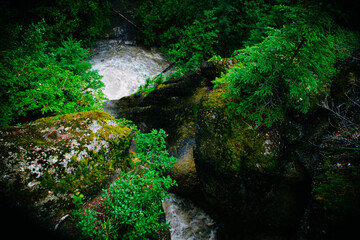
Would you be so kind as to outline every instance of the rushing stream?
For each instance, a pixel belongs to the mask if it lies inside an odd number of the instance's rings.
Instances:
[[[97,43],[97,47],[94,50],[94,56],[91,61],[93,65],[93,69],[97,69],[103,77],[102,80],[105,84],[105,94],[109,100],[118,99],[136,92],[139,86],[145,83],[146,77],[144,76],[153,77],[160,73],[170,65],[169,61],[162,55],[158,49],[146,49],[141,47],[122,44],[117,40],[102,40]],[[170,194],[170,199],[166,200],[163,205],[167,220],[171,221],[171,239],[174,240],[209,240],[216,239],[216,227],[214,222],[207,214],[188,199],[182,198],[174,194]]]
[[[140,85],[144,84],[147,77],[153,77],[159,74],[171,64],[161,53],[157,48],[148,49],[141,47],[128,45],[128,43],[113,39],[114,40],[104,40],[98,41],[96,49],[94,50],[95,54],[91,61],[93,68],[99,71],[99,74],[103,76],[102,80],[105,84],[105,88],[104,92],[109,100],[119,99],[125,96],[135,93]]]
[[[170,225],[171,239],[174,240],[216,240],[216,230],[215,223],[203,210],[196,206],[193,202],[188,199],[183,198],[174,194],[170,194],[170,198],[163,202],[163,206],[167,220],[171,221]]]

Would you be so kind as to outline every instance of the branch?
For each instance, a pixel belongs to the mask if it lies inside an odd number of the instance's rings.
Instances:
[[[168,67],[164,69],[161,73],[165,73],[166,72],[177,62],[175,61],[176,62],[172,62]]]
[[[292,63],[298,54],[301,48],[305,42],[305,38],[306,39],[303,35],[302,39],[294,53],[291,59],[290,63]]]
[[[123,18],[128,22],[138,29],[140,30],[140,29],[136,24],[131,21],[118,11],[113,8],[111,8],[113,11]]]
[[[319,105],[322,107],[330,111],[331,112],[340,119],[344,122],[346,122],[352,125],[356,125],[357,124],[353,122],[348,118],[341,115],[343,114],[340,114],[340,108],[342,105],[342,103],[339,107],[338,105],[338,110],[336,111],[329,107],[328,100],[327,101],[328,96],[326,96],[324,100],[322,105]]]

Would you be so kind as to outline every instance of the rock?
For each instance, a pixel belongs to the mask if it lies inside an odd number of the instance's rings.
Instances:
[[[89,199],[105,187],[118,171],[127,168],[129,164],[128,150],[131,142],[131,130],[118,124],[112,116],[104,112],[98,111],[85,112],[44,118],[20,127],[5,127],[0,129],[0,148],[2,149],[0,157],[0,166],[1,170],[0,177],[1,194],[8,196],[13,202],[29,209],[35,217],[45,222],[63,210],[69,208],[74,193],[79,191]]]
[[[281,132],[276,127],[268,128],[251,125],[240,118],[231,117],[227,109],[225,101],[222,96],[224,89],[218,88],[210,92],[199,107],[199,113],[196,132],[194,157],[197,171],[206,200],[215,211],[218,218],[225,229],[220,229],[225,239],[231,239],[231,236],[248,235],[264,238],[269,231],[276,235],[288,237],[296,231],[299,222],[305,209],[308,198],[309,180],[303,166],[295,160],[291,160],[282,155]]]
[[[194,194],[201,192],[200,183],[197,175],[193,152],[194,148],[194,143],[195,143],[193,133],[191,135],[184,139],[180,145],[174,148],[170,148],[170,154],[176,157],[178,161],[173,167],[170,174],[171,174],[172,179],[176,180],[178,186],[171,189],[174,193],[179,193],[182,195],[195,197]]]

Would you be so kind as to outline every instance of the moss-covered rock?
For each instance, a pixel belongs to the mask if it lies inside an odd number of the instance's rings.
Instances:
[[[220,221],[227,222],[223,225],[227,226],[225,237],[234,236],[233,231],[243,235],[250,231],[253,235],[265,233],[271,229],[272,234],[286,235],[295,230],[305,208],[307,199],[306,192],[308,184],[306,176],[302,166],[296,162],[286,159],[281,153],[281,132],[276,128],[268,128],[252,125],[240,118],[236,118],[227,111],[226,102],[222,96],[226,88],[218,88],[211,91],[204,99],[199,108],[196,137],[196,145],[194,157],[198,174],[206,199],[218,215]]]
[[[20,127],[6,127],[0,129],[0,148],[2,149],[0,157],[0,183],[2,193],[17,201],[22,205],[30,208],[42,220],[48,219],[56,214],[59,210],[67,208],[71,202],[73,194],[79,191],[89,198],[100,191],[114,176],[119,169],[126,169],[129,165],[129,148],[131,140],[130,129],[117,123],[111,115],[100,111],[89,111],[40,119]]]

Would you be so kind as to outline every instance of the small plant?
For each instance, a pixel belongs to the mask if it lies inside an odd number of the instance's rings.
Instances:
[[[168,196],[166,193],[171,186],[175,185],[175,181],[168,176],[163,175],[167,171],[177,159],[169,156],[166,150],[165,141],[166,133],[162,129],[158,131],[153,129],[151,133],[138,135],[137,144],[137,154],[140,161],[133,170],[127,173],[122,173],[119,177],[109,188],[104,190],[102,197],[104,202],[104,212],[100,213],[90,208],[83,210],[74,210],[73,215],[77,222],[76,224],[80,232],[80,236],[84,239],[155,239],[158,233],[169,228],[169,223],[163,220],[163,211],[161,201]],[[81,201],[81,194],[75,194],[74,199],[74,204],[78,207]]]
[[[84,198],[84,195],[79,192],[76,192],[74,196],[73,197],[73,203],[75,207],[75,208],[79,208],[83,203],[82,199]]]
[[[139,164],[144,166],[148,166],[150,169],[155,170],[161,174],[165,173],[165,170],[171,168],[174,163],[178,160],[174,157],[170,156],[166,149],[166,145],[165,139],[167,136],[166,132],[162,129],[158,130],[154,129],[149,133],[145,133],[138,135],[136,144],[137,154],[140,160]]]
[[[155,90],[156,86],[162,83],[166,80],[166,78],[163,73],[160,73],[160,74],[156,76],[153,78],[147,77],[146,80],[145,84],[141,85],[138,90],[137,93],[143,93],[146,95]]]
[[[129,127],[135,135],[140,133],[140,131],[137,126],[138,125],[136,125],[130,120],[123,118],[118,118],[120,119],[115,119],[116,121],[117,122],[122,125],[125,126]]]

